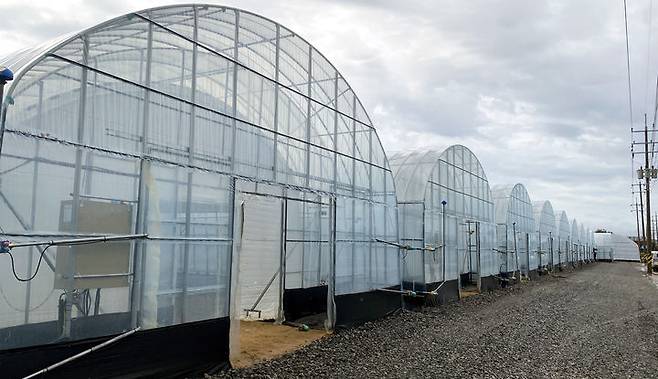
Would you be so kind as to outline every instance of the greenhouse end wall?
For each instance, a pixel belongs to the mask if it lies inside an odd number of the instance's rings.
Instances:
[[[23,51],[0,61],[14,70],[16,78],[7,89],[2,107],[1,193],[1,224],[7,235],[17,241],[147,233],[148,238],[108,245],[107,250],[122,252],[126,264],[112,272],[92,258],[86,274],[122,276],[121,280],[103,284],[83,278],[72,279],[72,268],[61,264],[65,256],[83,257],[83,247],[49,249],[43,255],[46,261],[33,281],[20,284],[12,277],[6,255],[0,256],[0,282],[10,306],[0,308],[0,353],[69,341],[86,341],[140,327],[139,337],[175,333],[176,327],[212,327],[246,317],[241,306],[258,291],[264,296],[246,308],[283,319],[288,306],[321,292],[326,299],[315,303],[327,313],[328,325],[372,319],[400,306],[399,296],[375,290],[400,287],[399,250],[386,242],[398,241],[395,187],[384,150],[364,108],[342,75],[310,44],[285,27],[250,12],[212,5],[186,5],[155,8],[126,15],[33,49]],[[224,360],[227,336],[208,333],[218,353],[210,357],[201,353],[179,361],[187,367]],[[34,249],[15,254],[18,273],[27,277],[42,253]],[[259,246],[269,246],[278,253],[269,257],[270,267],[256,269],[247,263]],[[364,295],[378,298],[382,306],[351,314]],[[257,277],[263,289],[248,288],[240,279]],[[265,213],[272,217],[265,227],[255,221]],[[57,353],[39,362],[53,363]],[[185,342],[180,349],[201,345]]]
[[[497,228],[497,249],[499,253],[500,272],[506,274],[517,272],[526,275],[530,275],[531,271],[536,270],[538,265],[537,252],[536,232],[532,207],[532,203],[525,188],[521,183],[513,185],[495,185],[492,191],[495,207],[495,220]]]
[[[488,182],[483,168],[475,155],[465,146],[453,145],[448,148],[418,152],[395,154],[390,159],[398,193],[401,244],[412,246],[414,250],[405,251],[403,255],[403,279],[405,287],[412,290],[420,289],[432,291],[448,282],[459,282],[462,276],[474,275],[479,284],[485,277],[485,288],[494,285],[490,277],[498,273],[493,250],[495,239],[495,227],[493,223],[493,204]],[[445,252],[445,273],[442,265]]]
[[[538,265],[539,269],[547,267],[552,267],[555,265],[554,256],[554,252],[557,247],[556,242],[556,231],[555,216],[552,205],[549,201],[536,201],[532,203],[533,205],[533,211],[537,233],[537,249]]]

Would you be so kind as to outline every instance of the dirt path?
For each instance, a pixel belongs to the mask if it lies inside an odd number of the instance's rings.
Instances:
[[[311,329],[306,331],[301,331],[294,327],[285,325],[277,325],[269,322],[251,321],[240,321],[240,355],[232,363],[233,367],[240,368],[249,367],[260,361],[275,358],[300,348],[328,335],[325,331]]]
[[[396,315],[330,336],[297,351],[246,369],[233,370],[220,375],[230,377],[305,377],[309,378],[338,377],[403,377],[564,378],[617,378],[622,377],[645,378],[658,377],[658,288],[638,269],[639,263],[599,263],[571,272],[487,294],[470,297],[461,302],[416,312],[404,311]]]

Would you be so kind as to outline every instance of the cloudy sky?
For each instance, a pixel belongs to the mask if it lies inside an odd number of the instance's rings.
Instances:
[[[278,21],[305,37],[331,60],[352,85],[373,120],[388,152],[442,146],[455,143],[467,145],[478,155],[492,184],[525,183],[532,200],[551,200],[554,206],[592,227],[602,227],[624,234],[635,234],[635,216],[630,211],[631,164],[623,0],[491,1],[411,1],[383,0],[303,1],[227,0],[220,3],[246,9]],[[164,0],[25,1],[3,0],[0,6],[0,56],[97,23],[124,13],[173,2]],[[636,129],[646,111],[652,120],[658,59],[657,42],[658,4],[651,4],[651,0],[629,1],[629,11],[633,112]]]

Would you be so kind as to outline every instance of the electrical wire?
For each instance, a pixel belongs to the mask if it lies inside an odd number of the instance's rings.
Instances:
[[[651,60],[651,52],[652,30],[652,26],[653,0],[649,0],[649,19],[647,35],[647,61],[645,75],[645,83],[646,81],[644,96],[644,109],[648,110],[649,91],[650,83],[649,76]]]
[[[28,278],[23,278],[19,277],[16,271],[15,267],[15,263],[13,255],[10,251],[5,253],[9,255],[11,262],[12,273],[16,279],[17,280],[21,282],[26,282],[30,281],[35,278],[39,271],[41,263],[46,252],[52,245],[48,245],[41,251],[40,256],[37,265],[33,274],[33,275]]]
[[[51,241],[43,244],[47,245],[41,252],[37,265],[34,272],[31,277],[27,278],[23,278],[19,277],[16,271],[15,267],[15,263],[13,255],[10,250],[5,253],[9,255],[11,262],[12,272],[14,276],[18,281],[22,282],[26,282],[30,281],[34,279],[38,273],[42,261],[47,250],[51,247],[56,245],[56,243]],[[105,241],[85,241],[77,242],[73,241],[66,244],[70,246],[93,244]]]
[[[625,35],[626,46],[627,68],[628,88],[629,110],[629,114],[631,129],[633,125],[633,114],[632,116],[633,110],[632,104],[631,81],[630,54],[629,41],[628,28],[628,24],[627,7],[626,0],[623,0],[624,10]]]

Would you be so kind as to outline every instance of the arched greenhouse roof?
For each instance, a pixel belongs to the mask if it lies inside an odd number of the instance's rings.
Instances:
[[[2,121],[10,133],[17,122],[30,123],[37,111],[37,92],[34,83],[51,81],[45,94],[52,104],[46,104],[46,111],[63,104],[81,91],[66,79],[82,80],[81,69],[86,68],[89,73],[84,79],[97,81],[106,93],[125,91],[134,97],[147,90],[168,108],[196,106],[205,118],[237,119],[239,126],[250,126],[278,137],[296,152],[303,143],[309,144],[311,153],[301,154],[302,167],[290,167],[294,171],[305,171],[309,177],[334,176],[335,188],[329,183],[314,185],[317,180],[291,179],[286,184],[315,187],[315,190],[368,196],[366,186],[372,184],[377,192],[394,193],[394,185],[384,150],[364,107],[342,75],[317,49],[291,30],[269,19],[241,9],[209,4],[167,5],[130,13],[77,32],[58,37],[36,47],[15,52],[0,62],[14,71],[15,80],[6,88]],[[71,130],[38,130],[28,127],[20,132],[37,135],[46,134],[57,140],[75,140],[74,114],[56,114]],[[223,158],[213,157],[210,147],[196,151],[208,155],[204,169],[223,171],[228,163]],[[141,154],[127,142],[108,150],[135,155]],[[75,142],[106,149],[107,145],[85,138]],[[6,114],[13,107],[21,110],[21,121]],[[124,134],[139,138],[132,130],[118,130]],[[327,163],[335,153],[336,165]],[[230,103],[235,91],[237,99]],[[212,136],[200,135],[208,141]]]
[[[555,236],[562,239],[569,238],[570,233],[571,229],[570,223],[566,211],[561,210],[557,210],[555,213],[556,231],[557,235]]]
[[[497,185],[492,188],[492,194],[495,206],[495,222],[498,224],[509,224],[516,223],[519,231],[527,233],[535,231],[535,225],[532,206],[532,202],[524,185],[520,183],[513,185]]]
[[[443,148],[405,153],[397,153],[392,155],[389,160],[398,193],[398,202],[404,202],[423,201],[425,196],[428,184],[431,179],[432,173],[441,160],[449,165],[451,169],[468,172],[488,183],[485,172],[478,158],[468,147],[456,144]],[[490,199],[488,187],[481,196]]]
[[[577,220],[574,218],[571,223],[570,239],[571,243],[578,243],[580,240],[580,233]]]
[[[535,201],[532,203],[533,207],[533,213],[535,221],[535,228],[542,234],[551,232],[555,234],[556,228],[556,223],[555,214],[553,210],[552,204],[548,201]]]

